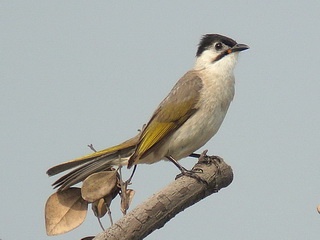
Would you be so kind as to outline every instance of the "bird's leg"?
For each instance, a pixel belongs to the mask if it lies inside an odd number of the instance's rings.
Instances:
[[[137,165],[134,165],[134,167],[132,173],[129,178],[126,182],[127,184],[131,184],[131,181],[133,177],[137,167]]]
[[[200,158],[201,154],[195,153],[193,153],[189,155],[189,157]]]
[[[195,173],[203,172],[202,171],[192,170],[188,170],[185,168],[180,164],[171,156],[166,156],[166,158],[170,161],[177,167],[178,167],[181,172],[181,173],[177,175],[176,179],[179,178],[184,175],[195,179],[203,183],[207,184],[209,184]]]
[[[171,156],[166,156],[166,158],[170,161],[177,167],[178,167],[178,168],[181,172],[181,173],[190,171],[185,168],[180,164]]]
[[[199,162],[203,162],[204,163],[210,161],[208,162],[213,162],[211,161],[215,160],[219,163],[221,163],[221,157],[213,155],[212,156],[208,156],[207,154],[208,150],[204,150],[201,154],[195,153],[190,154],[189,157],[199,158]]]

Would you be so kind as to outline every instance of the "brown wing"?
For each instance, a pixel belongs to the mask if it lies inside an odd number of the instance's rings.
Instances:
[[[202,87],[202,81],[195,71],[189,71],[180,79],[165,99],[161,103],[154,113],[151,119],[147,125],[143,130],[141,134],[140,139],[134,154],[130,157],[128,167],[130,167],[135,164],[138,159],[146,156],[156,148],[163,141],[193,115],[197,110],[197,105],[200,95],[200,91]]]

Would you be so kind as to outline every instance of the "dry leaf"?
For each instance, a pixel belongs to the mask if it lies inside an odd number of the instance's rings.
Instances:
[[[105,202],[104,198],[100,198],[102,199],[96,201],[92,203],[92,209],[96,217],[101,218],[106,214],[107,210],[106,206],[106,202]]]
[[[126,212],[128,209],[134,196],[135,192],[135,191],[131,189],[128,189],[124,192],[126,193],[121,193],[121,210],[123,214],[126,214]]]
[[[104,200],[106,204],[106,206],[110,207],[112,200],[117,196],[120,191],[120,189],[117,184],[116,188],[114,188],[112,192],[104,197]]]
[[[92,203],[92,209],[96,217],[101,218],[105,215],[107,211],[111,204],[112,200],[116,197],[120,190],[120,189],[118,186],[111,191],[108,195]]]
[[[79,226],[84,220],[86,216],[88,203],[82,199],[81,194],[80,188],[70,188],[60,192],[53,193],[48,199],[46,203],[45,210],[45,215],[46,231],[49,236],[61,234],[70,231],[75,228]]]
[[[100,199],[109,194],[117,187],[117,173],[116,169],[111,171],[105,171],[96,173],[91,175],[84,180],[81,190],[82,198],[89,202],[94,202]]]

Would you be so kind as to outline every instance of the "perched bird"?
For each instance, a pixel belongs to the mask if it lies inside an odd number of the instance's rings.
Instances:
[[[168,95],[159,105],[148,122],[138,135],[120,144],[53,167],[48,170],[47,174],[51,176],[75,167],[80,166],[57,180],[53,185],[62,191],[83,180],[91,174],[108,169],[113,166],[126,166],[131,167],[143,163],[151,164],[163,160],[170,160],[183,172],[187,172],[177,161],[192,154],[201,147],[216,134],[224,119],[235,92],[234,86],[235,82],[233,71],[237,61],[238,53],[249,48],[247,45],[238,43],[232,39],[218,34],[206,34],[201,38],[196,54],[196,61],[194,67],[183,76],[175,85]]]

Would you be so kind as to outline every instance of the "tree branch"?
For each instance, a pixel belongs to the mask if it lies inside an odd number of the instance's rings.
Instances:
[[[143,239],[153,231],[162,227],[172,218],[177,214],[192,205],[213,193],[217,192],[222,188],[226,187],[232,182],[233,174],[231,167],[226,164],[222,159],[217,160],[217,158],[215,157],[202,156],[194,167],[195,170],[201,169],[202,172],[197,174],[203,181],[187,176],[180,177],[139,205],[105,231],[97,235],[93,240],[134,240]]]

